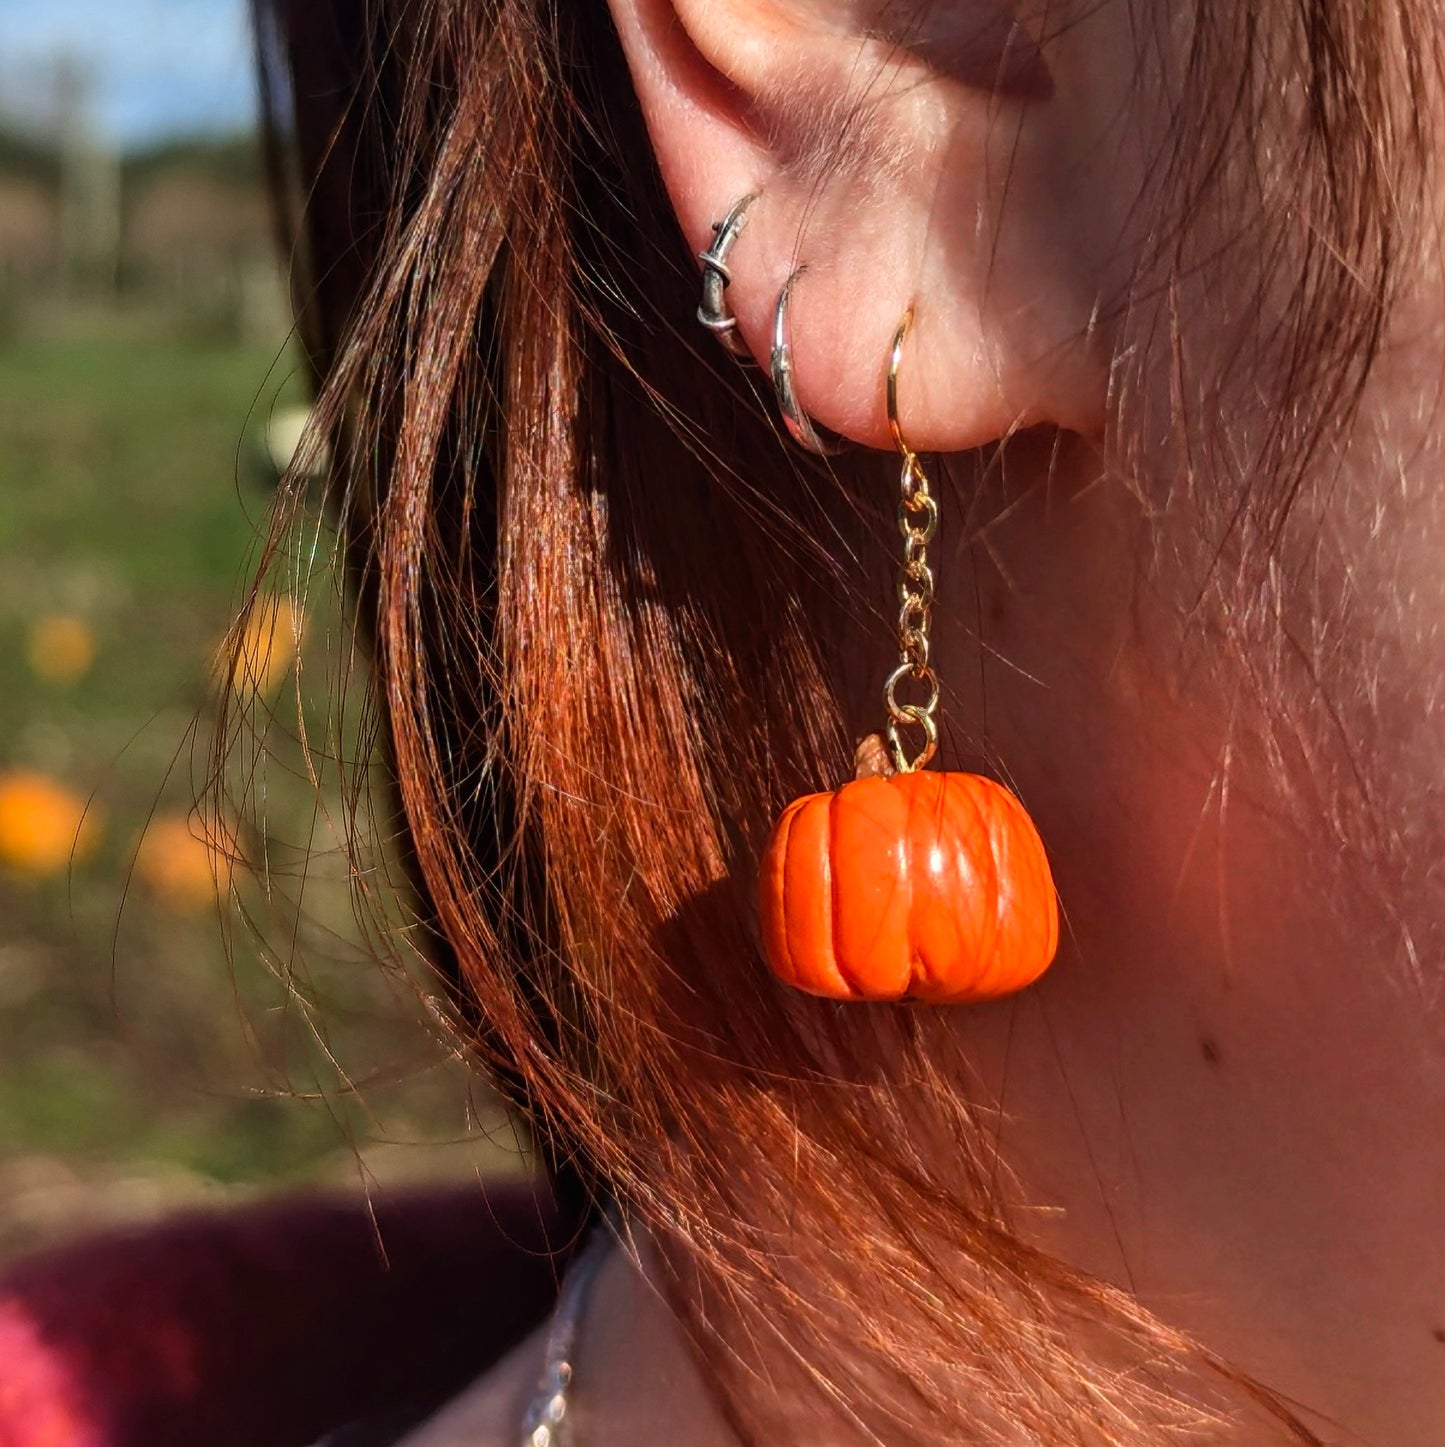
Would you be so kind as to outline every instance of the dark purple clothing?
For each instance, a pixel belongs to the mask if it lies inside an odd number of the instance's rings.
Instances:
[[[374,1443],[420,1419],[486,1368],[547,1315],[572,1240],[546,1193],[526,1186],[473,1186],[408,1195],[375,1204],[310,1197],[225,1213],[186,1216],[152,1227],[92,1237],[13,1264],[0,1274],[0,1447],[302,1447],[357,1422],[351,1441]]]

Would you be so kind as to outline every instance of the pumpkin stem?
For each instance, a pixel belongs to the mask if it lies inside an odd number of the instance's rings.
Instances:
[[[857,746],[855,753],[855,778],[879,777],[888,778],[896,774],[897,770],[889,751],[880,734],[874,733],[863,738]]]

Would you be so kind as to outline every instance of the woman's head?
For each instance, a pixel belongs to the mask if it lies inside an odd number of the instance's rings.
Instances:
[[[1426,18],[1413,3],[1282,0],[1273,5],[833,3],[828,0],[481,0],[465,5],[295,0],[262,10],[275,113],[300,165],[301,317],[336,447],[333,496],[385,721],[386,756],[422,914],[464,1022],[558,1153],[630,1204],[658,1235],[692,1324],[727,1341],[724,1391],[750,1431],[786,1419],[786,1401],[746,1386],[750,1370],[799,1389],[819,1440],[1138,1440],[1253,1399],[1248,1376],[1396,1443],[1424,1440],[1438,1415],[1439,1149],[1445,1113],[1433,1008],[1442,808],[1435,779],[1438,580],[1428,562],[1445,526],[1430,488],[1441,350],[1433,181],[1438,77]],[[774,813],[797,792],[839,783],[889,661],[891,461],[881,456],[886,350],[913,305],[901,407],[915,445],[943,451],[935,660],[946,684],[943,764],[994,771],[1016,784],[1050,848],[1067,927],[1060,963],[1035,993],[974,1012],[837,1007],[778,990],[757,953],[751,872]],[[739,371],[691,319],[708,226],[745,192],[758,193],[730,262],[741,336],[763,358],[777,289],[800,262],[792,333],[802,403],[859,447],[830,469],[808,465],[779,440],[755,373]]]

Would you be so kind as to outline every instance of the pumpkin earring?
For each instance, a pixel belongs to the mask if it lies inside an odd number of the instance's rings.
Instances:
[[[843,1000],[917,1000],[937,1004],[977,1002],[1019,991],[1039,977],[1055,957],[1058,932],[1057,902],[1048,863],[1034,824],[1014,794],[993,780],[966,773],[925,771],[937,748],[940,687],[928,656],[935,583],[926,552],[938,526],[938,503],[898,417],[898,371],[912,313],[910,308],[896,332],[887,371],[887,408],[892,436],[902,459],[898,524],[904,540],[898,631],[900,661],[885,683],[886,730],[859,745],[857,778],[834,791],[800,798],[788,806],[776,825],[761,864],[759,897],[763,942],[770,967],[782,982],[813,994]],[[909,685],[922,693],[922,702],[899,699]]]

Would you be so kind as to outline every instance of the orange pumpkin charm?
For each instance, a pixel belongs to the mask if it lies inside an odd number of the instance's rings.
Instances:
[[[896,1000],[910,997],[936,1004],[982,1001],[1020,990],[1035,980],[1053,960],[1059,934],[1056,898],[1047,859],[1033,823],[1015,796],[996,782],[972,774],[917,771],[860,778],[837,790],[794,800],[776,825],[759,874],[762,933],[769,964],[782,981],[812,994],[847,1000]]]
[[[886,414],[901,461],[898,525],[905,544],[899,579],[898,664],[884,683],[885,731],[862,740],[857,754],[858,778],[836,790],[794,800],[776,824],[759,873],[763,945],[774,973],[786,983],[813,994],[844,1000],[888,1001],[911,998],[937,1004],[983,1001],[1023,989],[1047,969],[1057,948],[1058,914],[1051,874],[1039,836],[1019,801],[1004,787],[978,775],[923,772],[937,750],[940,685],[930,661],[929,631],[936,597],[927,549],[939,526],[938,504],[917,453],[905,438],[898,413],[898,371],[911,308],[896,331],[886,377]],[[923,743],[915,751],[904,745],[904,729],[921,730]],[[906,702],[899,689],[922,688],[922,700]]]

